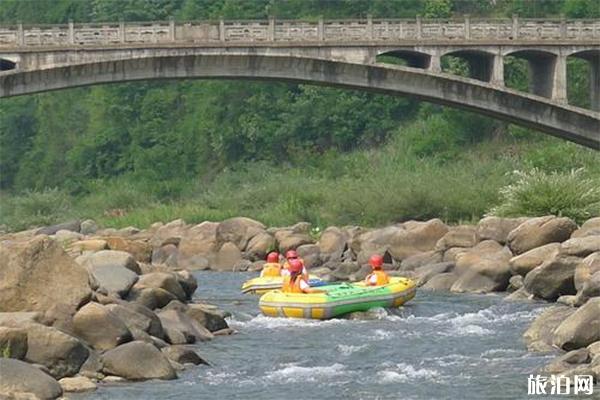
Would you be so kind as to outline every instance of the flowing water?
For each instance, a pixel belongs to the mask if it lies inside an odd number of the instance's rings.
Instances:
[[[461,399],[506,399],[527,398],[527,376],[552,359],[553,355],[536,355],[527,352],[521,336],[528,325],[543,308],[542,304],[506,302],[498,295],[453,295],[419,291],[416,298],[402,308],[392,312],[380,310],[373,320],[346,320],[314,321],[271,318],[260,315],[257,297],[239,294],[241,282],[257,274],[200,272],[196,274],[199,284],[195,299],[219,305],[233,314],[229,322],[237,334],[197,345],[197,350],[212,366],[200,366],[183,371],[179,380],[164,382],[157,381],[118,385],[101,385],[97,392],[77,398],[94,399],[299,399]]]

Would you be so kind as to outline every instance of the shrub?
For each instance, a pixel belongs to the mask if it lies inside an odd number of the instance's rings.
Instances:
[[[600,215],[600,182],[596,179],[586,177],[584,169],[578,169],[567,172],[555,172],[547,173],[534,168],[530,172],[514,171],[512,174],[514,182],[499,190],[501,200],[500,204],[490,210],[489,214],[501,216],[532,216],[553,215],[569,217],[580,223],[591,217]]]
[[[20,195],[12,197],[3,197],[0,201],[0,223],[9,227],[13,230],[18,230],[30,228],[35,226],[48,225],[63,221],[73,216],[72,204],[71,199],[68,194],[55,188],[38,192],[32,191],[27,191]]]

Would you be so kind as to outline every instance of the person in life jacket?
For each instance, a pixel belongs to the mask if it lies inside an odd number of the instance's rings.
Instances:
[[[279,253],[275,252],[270,252],[267,256],[266,261],[261,272],[260,277],[277,277],[281,276],[281,266],[279,262]]]
[[[383,257],[380,255],[374,255],[370,257],[369,263],[373,270],[374,271],[365,278],[365,284],[371,286],[379,286],[384,285],[389,283],[389,278],[387,274],[382,269],[383,261]]]
[[[302,259],[300,259],[296,251],[294,250],[288,250],[285,254],[286,262],[285,262],[283,267],[282,274],[283,276],[291,274],[290,273],[290,261],[295,259],[300,261],[302,265],[302,273],[305,280],[308,281],[309,277],[308,278],[308,273],[305,267],[304,268],[304,263]]]
[[[325,291],[319,289],[315,289],[311,288],[309,284],[307,279],[305,279],[302,272],[303,268],[303,264],[298,258],[292,259],[288,262],[290,275],[285,277],[282,289],[283,292],[292,293],[324,293]]]

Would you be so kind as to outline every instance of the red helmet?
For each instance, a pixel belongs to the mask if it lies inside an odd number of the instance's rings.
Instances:
[[[369,263],[373,269],[377,269],[382,267],[384,261],[382,256],[377,254],[370,256]]]
[[[268,263],[275,263],[279,262],[279,254],[276,252],[271,252],[267,255],[267,259],[266,259]]]
[[[285,255],[285,258],[289,260],[290,259],[297,259],[298,257],[298,255],[296,251],[294,250],[288,250]]]
[[[289,262],[289,271],[293,273],[296,272],[301,272],[303,268],[303,266],[302,262],[298,259],[291,259]]]

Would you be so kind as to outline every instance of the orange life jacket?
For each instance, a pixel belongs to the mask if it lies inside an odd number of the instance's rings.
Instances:
[[[303,279],[301,274],[300,274],[296,276],[296,278],[293,283],[290,276],[285,276],[282,288],[282,291],[288,293],[303,293],[302,289],[300,287],[300,283]]]
[[[365,278],[365,281],[367,285],[372,285],[370,281],[373,276],[377,277],[376,278],[376,282],[375,286],[379,286],[384,285],[389,283],[389,278],[385,271],[381,270],[375,270]]]
[[[281,274],[281,267],[279,263],[265,263],[262,270],[261,275],[261,277],[279,277]]]

